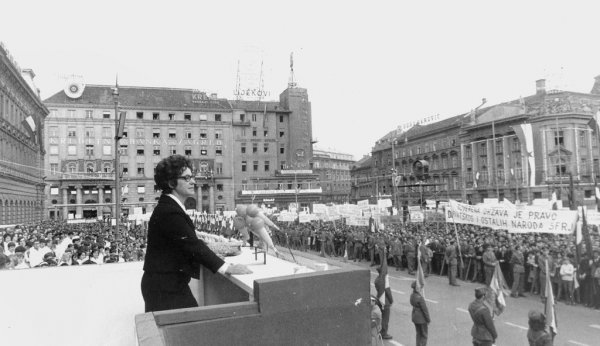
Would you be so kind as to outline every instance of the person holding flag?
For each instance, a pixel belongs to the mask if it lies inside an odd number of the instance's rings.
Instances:
[[[552,346],[553,342],[552,335],[547,331],[545,327],[546,319],[543,313],[536,310],[531,310],[528,314],[529,322],[528,320],[529,328],[527,334],[527,338],[530,346]]]
[[[420,283],[416,280],[412,282],[411,287],[413,291],[410,297],[410,303],[413,308],[411,318],[416,330],[416,346],[426,346],[428,337],[428,325],[431,321],[427,306],[424,298],[421,294],[424,283]],[[422,271],[419,263],[419,270]]]
[[[391,310],[391,306],[393,303],[393,298],[391,288],[389,282],[386,250],[385,247],[382,251],[382,262],[381,266],[377,268],[378,276],[374,282],[377,294],[377,297],[383,307],[382,312],[382,324],[381,333],[382,339],[392,339],[393,337],[388,334],[388,328]]]
[[[494,344],[498,336],[495,327],[492,317],[492,313],[484,302],[486,295],[487,287],[481,287],[476,289],[475,290],[475,299],[469,306],[468,310],[474,324],[473,325],[471,331],[471,335],[473,339],[473,346],[490,346]]]

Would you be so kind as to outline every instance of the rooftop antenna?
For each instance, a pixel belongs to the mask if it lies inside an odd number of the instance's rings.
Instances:
[[[260,73],[258,98],[259,104],[261,100],[262,100],[264,92],[264,87],[263,68],[263,62],[261,59],[261,66]]]
[[[237,69],[236,84],[235,93],[236,101],[237,101],[241,100],[240,89],[240,62],[238,58],[237,65]]]
[[[290,76],[288,84],[288,88],[294,88],[298,85],[297,84],[294,79],[293,59],[293,53],[294,52],[290,53]]]

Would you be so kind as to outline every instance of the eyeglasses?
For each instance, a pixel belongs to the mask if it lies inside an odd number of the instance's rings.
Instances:
[[[185,175],[187,176],[181,176],[177,178],[179,179],[183,179],[187,182],[188,182],[192,179],[196,180],[195,179],[195,177],[190,175]]]

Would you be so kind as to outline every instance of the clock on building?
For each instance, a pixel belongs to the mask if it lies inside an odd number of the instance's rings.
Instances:
[[[75,99],[81,97],[85,88],[85,84],[83,82],[74,80],[70,80],[66,85],[64,89],[65,94],[70,98]]]

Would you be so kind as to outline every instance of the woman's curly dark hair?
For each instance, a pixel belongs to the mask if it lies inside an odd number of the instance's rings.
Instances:
[[[172,155],[161,160],[154,169],[154,181],[163,194],[170,194],[177,185],[177,180],[186,168],[192,169],[192,164],[190,160],[184,156],[180,155]]]

